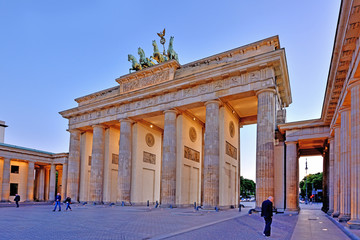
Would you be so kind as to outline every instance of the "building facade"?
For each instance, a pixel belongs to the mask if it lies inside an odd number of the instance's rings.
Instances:
[[[236,206],[239,201],[240,153],[239,144],[241,125],[258,123],[257,152],[257,195],[262,199],[274,194],[275,184],[283,184],[283,179],[277,179],[274,174],[275,160],[275,131],[277,124],[285,121],[284,108],[291,104],[291,95],[284,49],[280,48],[279,40],[276,36],[184,65],[180,65],[177,61],[172,60],[117,78],[117,86],[76,99],[79,106],[59,113],[69,120],[70,144],[67,194],[80,201],[101,202],[129,202],[136,204],[159,201],[164,206],[182,206],[200,204],[205,207]]]
[[[289,123],[279,125],[280,132],[284,135],[286,148],[286,188],[287,208],[298,209],[298,178],[291,174],[299,172],[294,166],[298,167],[298,158],[302,156],[322,154],[324,159],[323,186],[325,199],[323,210],[342,221],[346,221],[351,228],[360,228],[360,180],[359,176],[360,170],[360,156],[359,152],[360,146],[360,76],[359,56],[360,16],[360,1],[342,1],[335,39],[322,112],[320,119]]]

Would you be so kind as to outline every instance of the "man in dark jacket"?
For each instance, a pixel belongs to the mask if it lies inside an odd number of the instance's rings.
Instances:
[[[57,206],[59,206],[59,211],[61,211],[61,197],[60,193],[57,193],[55,200],[55,206],[53,211],[56,211]]]
[[[273,213],[273,198],[271,195],[269,198],[262,203],[261,216],[264,217],[265,223],[265,228],[263,234],[268,237],[270,236],[272,219]]]
[[[14,200],[16,203],[16,207],[18,208],[19,207],[19,203],[18,203],[20,200],[20,195],[18,194],[16,194]]]

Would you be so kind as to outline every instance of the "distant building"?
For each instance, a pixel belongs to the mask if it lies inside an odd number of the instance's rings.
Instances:
[[[0,121],[0,185],[1,201],[5,202],[14,200],[15,194],[20,194],[21,198],[21,201],[47,201],[54,200],[56,192],[64,193],[66,182],[67,153],[56,154],[48,152],[22,147],[4,143],[4,130],[6,126],[4,121]]]

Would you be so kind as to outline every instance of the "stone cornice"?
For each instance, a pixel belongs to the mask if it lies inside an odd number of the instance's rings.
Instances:
[[[360,14],[356,8],[359,8],[359,1],[342,1],[337,28],[330,67],[328,77],[321,118],[328,124],[335,124],[336,119],[333,117],[337,115],[338,108],[342,105],[346,92],[347,83],[350,77],[353,73],[352,69],[357,55],[355,51],[359,46],[359,42],[358,40],[360,28],[359,22]]]
[[[291,130],[308,128],[321,127],[326,127],[330,126],[326,124],[320,119],[312,119],[314,120],[309,120],[293,122],[281,124],[278,124],[278,128],[281,133],[283,134],[287,131]]]

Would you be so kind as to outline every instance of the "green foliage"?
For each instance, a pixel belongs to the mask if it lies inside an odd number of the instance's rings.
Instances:
[[[249,179],[243,178],[243,176],[241,176],[240,179],[240,191],[242,196],[244,197],[248,197],[250,195],[255,195],[256,187],[256,185],[254,181]]]
[[[322,173],[310,174],[307,177],[307,190],[308,196],[309,198],[312,194],[313,186],[315,190],[322,189],[323,179],[323,173],[321,172]],[[304,198],[305,198],[306,192],[306,184],[305,186],[306,179],[306,175],[300,182],[300,187],[301,191],[300,195]],[[320,197],[319,201],[320,199],[321,201],[322,194],[321,192],[318,197]]]

